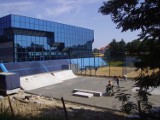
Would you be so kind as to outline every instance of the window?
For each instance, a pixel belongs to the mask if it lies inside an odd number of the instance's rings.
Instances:
[[[20,19],[21,22],[25,23],[26,21],[25,22],[25,17],[21,16]]]
[[[26,26],[26,24],[21,22],[21,28],[25,28]]]
[[[29,19],[31,24],[34,24],[34,20],[35,19],[31,18]]]
[[[39,25],[35,25],[35,29],[38,30],[39,30]]]
[[[29,26],[30,24],[30,29],[34,29],[35,27],[33,26],[35,25],[30,23]]]
[[[20,27],[20,23],[19,22],[15,22],[15,26],[14,24],[15,27]]]
[[[43,21],[41,20],[39,20],[39,25],[43,26],[41,25],[43,25]]]
[[[31,22],[30,21],[30,20],[27,16],[25,19],[26,24],[27,23]]]
[[[14,18],[15,21],[20,21],[20,16],[15,15]]]
[[[35,23],[37,26],[39,22],[38,21],[40,20],[36,19],[35,18]]]

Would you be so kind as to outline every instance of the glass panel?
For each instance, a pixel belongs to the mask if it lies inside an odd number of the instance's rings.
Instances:
[[[40,20],[36,19],[35,20],[35,24],[39,25],[38,24],[38,21]]]
[[[34,24],[34,19],[32,18],[28,19],[30,20],[30,23]]]
[[[19,22],[15,22],[15,27],[20,27],[20,23]]]
[[[21,23],[21,28],[25,28],[26,26],[26,24],[25,23]]]
[[[19,40],[21,40],[21,35],[16,35],[16,39]]]
[[[26,17],[25,20],[28,24],[30,21],[28,17]]]
[[[15,15],[14,17],[15,21],[20,21],[20,16]]]
[[[41,25],[43,25],[43,21],[41,20],[39,20],[39,25],[43,26]]]
[[[47,27],[52,25],[50,23],[48,20],[47,22]]]
[[[47,26],[47,22],[49,21],[44,21],[44,26]]]
[[[35,29],[38,30],[39,30],[39,25],[35,25]]]
[[[34,29],[34,24],[30,24],[30,29]]]
[[[12,21],[11,24],[12,27],[15,27],[15,21]]]
[[[13,23],[14,19],[14,15],[11,15],[11,20]]]
[[[25,22],[25,17],[21,16],[20,18],[21,22]]]
[[[50,27],[48,25],[47,27],[47,31],[50,31]]]
[[[39,30],[43,30],[43,26],[39,26]]]
[[[26,28],[28,28],[29,30],[30,27],[29,23],[26,23]]]

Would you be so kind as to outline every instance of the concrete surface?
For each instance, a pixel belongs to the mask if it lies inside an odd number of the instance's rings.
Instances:
[[[108,83],[109,80],[112,80],[112,78],[105,78],[87,77],[76,77],[78,78],[71,79],[58,84],[52,85],[34,90],[28,91],[34,94],[39,94],[43,96],[53,97],[54,98],[61,99],[62,96],[65,99],[63,100],[70,101],[85,104],[104,108],[119,109],[119,108],[121,104],[116,98],[115,100],[115,96],[104,96],[98,97],[94,96],[90,98],[86,98],[77,96],[73,96],[73,90],[76,89],[85,89],[93,91],[99,91],[104,93],[105,91],[105,87]],[[134,84],[132,80],[128,80],[126,81],[120,80],[120,89],[125,89],[127,90],[126,93],[134,94],[136,94],[132,92],[133,86]],[[159,106],[160,108],[160,96],[156,95],[154,95],[150,97],[151,102],[155,104],[155,106]],[[117,87],[114,87],[115,94],[117,93],[118,89]],[[113,85],[116,85],[116,82],[113,81]],[[131,100],[136,102],[135,99],[133,99]]]
[[[150,87],[148,91],[149,92],[151,93],[149,94],[156,95],[160,95],[160,87],[155,88],[151,87]],[[139,91],[139,87],[134,87],[132,90],[132,92],[137,92],[138,89]]]

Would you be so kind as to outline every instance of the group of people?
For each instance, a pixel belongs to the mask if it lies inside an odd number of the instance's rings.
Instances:
[[[106,87],[106,93],[112,93],[113,91],[113,83],[110,81],[109,81]],[[120,87],[119,80],[120,80],[118,76],[116,76],[118,75],[114,76],[114,79],[117,84],[118,89]],[[124,80],[128,79],[127,78],[125,74],[123,77],[124,77]]]
[[[114,80],[116,81],[117,85],[118,88],[119,86],[119,77],[118,76],[114,76]],[[113,83],[110,81],[109,81],[107,86],[113,86]]]

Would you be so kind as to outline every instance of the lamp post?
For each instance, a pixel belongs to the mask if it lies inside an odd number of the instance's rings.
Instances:
[[[110,76],[110,50],[108,48],[108,59],[109,71],[109,78]]]
[[[123,53],[123,76],[126,75],[125,66],[125,53]]]
[[[69,48],[69,53],[70,65],[71,67],[71,48]]]
[[[122,51],[120,54],[122,57],[121,56],[122,60],[121,58],[122,66],[122,75],[123,77],[126,73],[125,64],[125,52]]]

